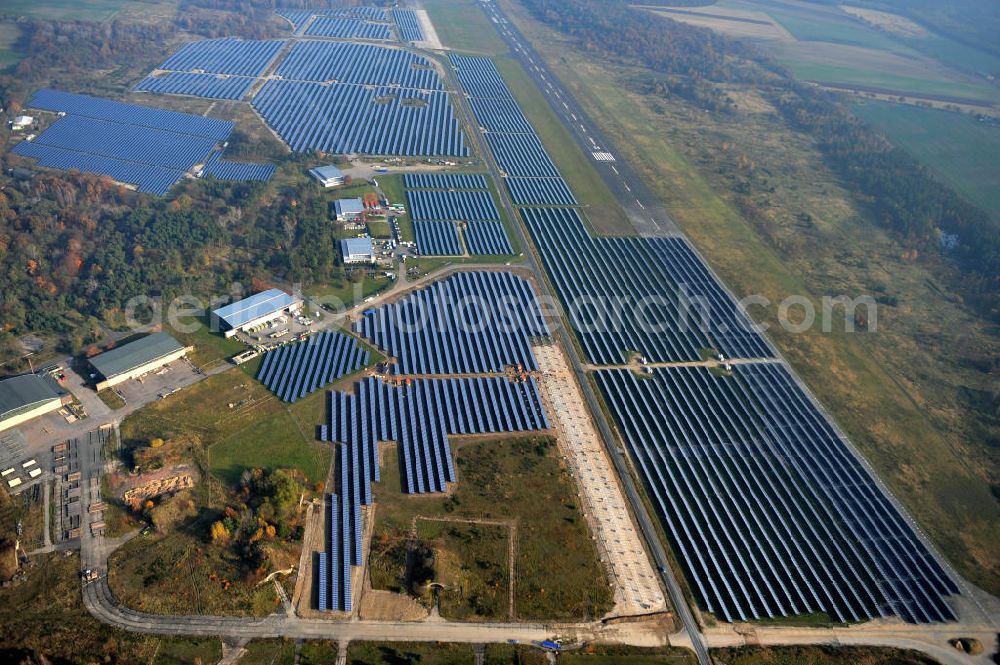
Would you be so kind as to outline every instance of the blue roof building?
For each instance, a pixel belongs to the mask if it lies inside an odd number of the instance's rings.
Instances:
[[[303,305],[301,299],[292,296],[279,289],[270,289],[212,311],[212,321],[226,337],[231,337],[238,331],[264,324],[281,316],[283,312],[297,310]]]
[[[371,263],[375,261],[375,256],[372,241],[370,237],[354,238],[344,239],[340,241],[341,252],[344,264],[357,263]]]

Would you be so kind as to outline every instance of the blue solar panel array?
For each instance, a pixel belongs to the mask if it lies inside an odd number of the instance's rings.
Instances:
[[[282,346],[265,354],[257,376],[260,382],[284,401],[292,403],[316,390],[360,369],[367,364],[369,354],[350,336],[333,332],[323,332],[310,336],[306,341]]]
[[[504,179],[513,200],[516,205],[537,206],[577,206],[577,200],[562,178],[527,178],[509,177]]]
[[[186,114],[51,90],[39,90],[28,103],[28,107],[66,114],[31,142],[22,142],[12,150],[17,155],[38,159],[41,166],[90,172],[135,185],[140,191],[162,195],[187,172],[208,156],[217,143],[227,139],[234,123]]]
[[[334,81],[340,83],[351,83],[431,90],[443,90],[440,78],[427,59],[402,49],[365,44],[319,41],[302,41],[294,44],[276,70],[276,74],[284,79],[321,82]]]
[[[408,211],[412,220],[500,220],[499,212],[490,193],[486,191],[463,191],[410,190],[406,192],[409,206]]]
[[[453,221],[412,221],[415,239],[419,254],[426,256],[458,256],[463,255],[462,247],[456,225]]]
[[[181,72],[200,72],[255,77],[263,73],[285,44],[284,40],[245,40],[234,38],[224,38],[187,43],[161,65],[158,69]]]
[[[325,16],[318,16],[305,28],[304,35],[348,39],[358,39],[391,40],[392,36],[390,25],[383,23],[371,23],[360,19]]]
[[[705,368],[656,369],[651,380],[626,370],[598,371],[596,378],[705,608],[728,621],[781,616],[822,611],[843,622],[895,615],[914,622],[953,621],[955,615],[943,598],[959,590],[784,366],[776,363],[736,365],[732,377],[722,377]]]
[[[221,142],[227,140],[234,126],[232,121],[221,120],[167,110],[114,101],[90,96],[47,89],[43,89],[36,92],[28,102],[27,107],[110,121],[124,124],[159,129],[202,137],[212,138]]]
[[[503,133],[533,133],[533,129],[515,101],[506,99],[471,97],[470,103],[479,125],[488,131]]]
[[[276,9],[275,13],[289,21],[292,25],[294,32],[298,33],[301,28],[315,15],[315,11],[304,10]]]
[[[488,190],[487,178],[482,174],[425,173],[406,173],[404,177],[404,186],[408,189],[433,189],[448,190],[453,189]]]
[[[183,95],[226,100],[240,100],[250,91],[256,79],[247,77],[181,72],[170,72],[157,76],[148,76],[135,86],[134,90],[148,93]]]
[[[200,173],[200,177],[213,177],[220,180],[241,181],[267,181],[272,178],[276,170],[274,165],[268,164],[233,162],[220,159],[221,153],[214,153]]]
[[[521,212],[532,235],[536,240],[542,260],[562,300],[566,303],[594,302],[594,307],[572,308],[573,326],[586,356],[596,364],[619,364],[625,361],[625,352],[637,352],[654,362],[687,361],[700,360],[704,349],[716,349],[731,357],[771,357],[773,352],[735,303],[711,276],[686,241],[674,238],[597,238],[590,236],[576,210],[571,208],[522,208]],[[619,317],[611,303],[628,303]]]
[[[503,224],[499,221],[470,221],[465,226],[463,233],[467,250],[470,255],[479,256],[504,256],[513,254],[513,249]]]
[[[393,16],[396,22],[401,40],[413,42],[421,41],[425,38],[416,14],[413,10],[401,9],[393,9]]]
[[[508,100],[513,102],[514,98],[493,63],[488,58],[472,56],[464,56],[453,54],[449,57],[456,70],[460,82],[471,98]]]
[[[542,145],[541,141],[533,134],[505,134],[489,132],[485,136],[500,168],[506,176],[547,177],[559,177],[559,172]]]
[[[360,153],[382,155],[432,156],[467,156],[469,152],[458,120],[454,114],[448,94],[385,87],[373,88],[356,85],[325,85],[317,83],[271,80],[254,97],[252,104],[269,125],[296,151],[318,150],[333,153]]]
[[[36,159],[39,166],[67,170],[77,170],[83,172],[107,176],[116,181],[135,185],[139,191],[163,196],[184,175],[182,171],[123,161],[24,141],[12,148],[12,153],[25,157]]]
[[[595,374],[632,455],[650,489],[705,608],[729,620],[823,611],[843,621],[893,615],[915,622],[948,621],[956,617],[944,598],[959,589],[784,365],[775,361],[736,365],[732,377],[721,376],[704,367],[657,369],[652,381],[626,370],[605,370]],[[653,360],[696,360],[709,343],[732,357],[770,357],[773,352],[687,242],[680,238],[632,239],[591,238],[573,208],[520,208],[561,299],[570,304],[590,299],[642,298],[647,304],[645,321],[667,330],[629,324],[610,329],[605,321],[594,335],[576,330],[586,355],[597,363],[621,363],[624,350],[637,350]],[[523,133],[497,134],[505,122],[494,113],[511,96],[489,59],[451,56],[460,80],[474,101],[474,110],[503,168],[537,176],[538,145],[522,142]],[[682,322],[680,301],[691,300],[687,315],[693,322]]]
[[[407,375],[484,373],[503,372],[507,366],[520,365],[529,370],[538,369],[529,338],[549,336],[549,332],[530,283],[526,280],[506,272],[461,272],[409,295],[398,302],[384,306],[367,313],[355,326],[356,331],[397,360],[392,367],[393,373]]]
[[[362,565],[362,526],[361,506],[372,504],[371,483],[380,481],[379,441],[396,441],[402,457],[402,486],[411,494],[444,492],[456,478],[448,435],[535,431],[550,428],[534,377],[514,383],[503,377],[471,379],[421,379],[396,387],[374,377],[355,383],[353,394],[330,392],[329,423],[320,430],[323,440],[340,442],[337,452],[337,494],[328,496],[329,523],[328,560],[318,571],[320,610],[351,611],[350,565]]]

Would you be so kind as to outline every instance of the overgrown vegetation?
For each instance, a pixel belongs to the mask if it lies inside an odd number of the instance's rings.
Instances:
[[[610,587],[577,502],[572,480],[561,466],[553,440],[546,437],[455,443],[458,480],[449,497],[411,496],[400,493],[398,461],[393,448],[386,448],[381,484],[376,485],[376,520],[369,559],[371,581],[373,588],[413,593],[430,603],[434,592],[425,584],[434,581],[447,587],[440,592],[440,609],[443,616],[465,619],[507,619],[509,600],[508,550],[512,528],[516,528],[514,613],[517,619],[596,619],[610,609],[612,602]]]

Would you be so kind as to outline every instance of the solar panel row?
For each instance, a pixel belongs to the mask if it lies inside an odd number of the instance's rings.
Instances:
[[[488,190],[487,178],[482,174],[431,173],[406,173],[404,177],[404,186],[408,189],[433,189],[448,190],[455,189],[478,190]]]
[[[413,10],[401,9],[393,9],[393,16],[396,22],[401,40],[413,42],[421,41],[425,38],[416,14]]]
[[[297,34],[302,27],[315,15],[315,11],[302,10],[276,9],[275,13],[289,21],[293,27],[293,31]]]
[[[456,225],[453,221],[412,221],[415,239],[419,254],[426,256],[462,256],[463,252]]]
[[[257,375],[258,380],[285,402],[293,402],[336,380],[365,366],[368,361],[368,353],[350,336],[333,332],[323,332],[310,336],[306,341],[282,346],[265,354]]]
[[[463,233],[467,250],[470,255],[479,256],[504,256],[513,254],[513,250],[504,226],[501,221],[468,221],[465,226]]]
[[[263,73],[285,44],[284,40],[246,40],[234,38],[221,38],[188,43],[184,45],[161,65],[160,69],[179,72],[198,72],[256,77]]]
[[[505,176],[542,177],[559,177],[560,173],[549,157],[540,140],[533,134],[506,134],[487,132],[485,136],[500,168]]]
[[[398,302],[378,308],[362,317],[354,329],[397,360],[391,370],[396,374],[456,374],[504,372],[506,367],[520,365],[532,371],[537,368],[529,338],[549,336],[549,332],[530,284],[527,280],[505,272],[460,272],[427,288],[411,293]]]
[[[36,92],[26,105],[28,107],[126,124],[152,128],[214,139],[221,142],[227,140],[234,126],[234,122],[161,109],[114,101],[90,96],[47,89],[43,89]]]
[[[267,82],[253,100],[253,106],[295,151],[319,150],[332,153],[360,153],[382,155],[437,156],[468,156],[460,124],[454,114],[447,94],[442,92],[404,91],[385,87],[373,88],[354,85],[326,85],[304,82],[272,80]]]
[[[513,100],[475,97],[470,97],[470,103],[479,125],[488,131],[506,133],[533,133],[533,129],[517,103]]]
[[[183,171],[187,171],[195,164],[205,159],[216,144],[215,139],[180,134],[170,131],[124,124],[74,115],[67,115],[60,118],[34,140],[36,144],[45,145],[127,161]]]
[[[955,615],[942,596],[958,593],[957,587],[835,430],[782,363],[736,365],[732,377],[719,376],[707,367],[658,369],[652,382],[626,370],[604,370],[596,375],[633,457],[660,508],[661,516],[707,609],[729,620],[823,610],[842,620],[894,615],[913,622],[946,621]],[[600,298],[648,296],[648,323],[667,324],[665,332],[629,327],[592,335],[576,330],[587,356],[597,363],[619,363],[624,349],[639,349],[655,360],[697,359],[705,344],[712,343],[731,356],[770,357],[771,349],[684,239],[598,239],[589,237],[577,212],[568,208],[524,208],[520,209],[560,295],[566,304]],[[510,96],[489,59],[451,56],[461,81],[472,96],[501,102]],[[692,298],[699,328],[679,327],[680,300]],[[477,104],[483,126],[490,125],[489,104]],[[509,153],[510,133],[495,151]],[[505,154],[497,160],[517,164],[515,155]],[[609,289],[608,273],[622,277]]]
[[[472,56],[463,56],[455,54],[451,54],[450,58],[456,70],[460,82],[471,98],[494,99],[514,101],[513,97],[499,73],[493,64],[488,58]]]
[[[325,16],[318,16],[305,28],[304,35],[346,39],[361,39],[388,40],[392,39],[392,33],[389,25],[384,23],[371,23],[360,19]]]
[[[140,191],[161,195],[210,153],[218,142],[227,139],[233,123],[186,114],[51,90],[40,90],[28,101],[28,107],[65,114],[31,142],[24,141],[13,149],[14,154],[37,159],[41,166],[64,169],[73,169],[108,176],[118,181],[134,185]]]
[[[275,166],[270,164],[247,163],[227,161],[220,158],[221,152],[214,153],[200,173],[200,177],[213,177],[220,180],[243,181],[266,181],[271,179],[275,172]]]
[[[707,609],[729,621],[823,611],[844,622],[897,614],[908,621],[949,621],[955,616],[941,596],[958,590],[815,406],[796,385],[788,370],[777,362],[735,366],[732,377],[719,376],[707,368],[660,368],[651,381],[626,370],[605,370],[595,375],[624,437]]]
[[[12,148],[12,153],[37,160],[39,166],[67,170],[77,170],[83,172],[107,176],[116,181],[134,185],[139,191],[163,196],[185,173],[181,171],[140,164],[24,141]]]
[[[490,193],[486,191],[468,191],[408,190],[406,194],[408,202],[408,210],[412,220],[463,220],[500,220],[499,212]]]
[[[288,53],[276,70],[276,75],[287,80],[351,83],[431,90],[442,90],[443,86],[439,76],[427,59],[402,49],[365,44],[319,41],[301,41],[293,44]]]
[[[577,200],[562,178],[529,178],[509,177],[504,180],[516,205],[541,206],[572,206],[577,205]]]
[[[169,72],[158,76],[148,76],[135,86],[134,90],[148,93],[183,95],[226,100],[241,100],[249,91],[255,82],[255,78],[223,75],[180,72]]]
[[[326,578],[320,577],[318,581],[330,589],[328,606],[319,609],[350,611],[350,564],[362,565],[362,527],[361,506],[372,504],[371,483],[380,481],[378,442],[396,441],[402,456],[403,485],[408,493],[444,492],[448,483],[456,480],[448,438],[452,434],[472,434],[539,430],[550,428],[534,378],[519,382],[498,378],[417,380],[400,387],[390,385],[377,378],[368,378],[355,384],[352,394],[330,392],[329,423],[322,431],[323,439],[343,443],[337,449],[339,507],[331,500],[329,551],[331,562]]]

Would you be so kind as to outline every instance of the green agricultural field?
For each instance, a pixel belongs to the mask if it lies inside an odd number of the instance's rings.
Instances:
[[[853,665],[859,663],[870,665],[933,665],[936,661],[918,652],[898,649],[871,647],[851,647],[807,646],[805,647],[750,647],[715,649],[711,652],[715,659],[728,665]]]
[[[881,130],[893,141],[921,160],[928,168],[972,202],[1000,221],[1000,171],[997,167],[997,157],[1000,153],[1000,126],[979,121],[967,115],[912,106],[877,102],[866,102],[854,105],[854,112]]]
[[[903,95],[910,94],[918,96],[943,96],[974,101],[992,101],[1000,99],[1000,91],[989,86],[930,78],[907,76],[871,69],[861,69],[844,66],[782,58],[781,62],[791,70],[798,79],[842,86],[854,86],[898,93]]]
[[[220,639],[162,638],[152,665],[188,665],[192,663],[215,663],[222,657],[222,645]]]
[[[81,1],[65,0],[6,0],[0,12],[6,14],[50,20],[108,21],[120,10],[129,3],[125,0],[85,0]],[[158,4],[154,2],[148,4],[153,5]]]
[[[583,516],[578,506],[574,483],[560,462],[553,440],[541,437],[497,440],[466,439],[460,444],[452,437],[458,480],[450,496],[408,496],[400,490],[399,460],[395,447],[384,447],[382,481],[375,486],[376,501],[375,524],[369,563],[372,587],[397,591],[409,588],[406,547],[414,518],[457,519],[455,532],[437,530],[432,523],[418,519],[418,532],[429,536],[420,543],[440,553],[435,558],[435,575],[438,557],[445,556],[442,569],[449,568],[452,581],[464,577],[460,584],[467,593],[451,595],[441,605],[442,616],[507,619],[508,598],[501,599],[507,574],[496,569],[503,554],[482,560],[484,565],[467,565],[485,556],[468,537],[468,520],[483,520],[483,534],[501,544],[504,532],[485,523],[516,524],[515,581],[515,617],[519,620],[549,619],[570,620],[599,618],[612,606],[611,591]],[[477,605],[475,591],[492,586],[497,592]]]
[[[288,639],[255,639],[246,645],[246,652],[239,660],[240,665],[295,665],[295,642]],[[305,652],[305,644],[302,651]]]
[[[0,71],[16,65],[25,55],[17,50],[16,45],[19,35],[19,30],[15,24],[10,22],[0,22]]]
[[[692,665],[697,662],[693,652],[686,649],[673,647],[655,648],[646,648],[610,645],[589,645],[580,651],[568,651],[560,655],[558,660],[561,665],[613,665],[626,662],[630,665]]]

